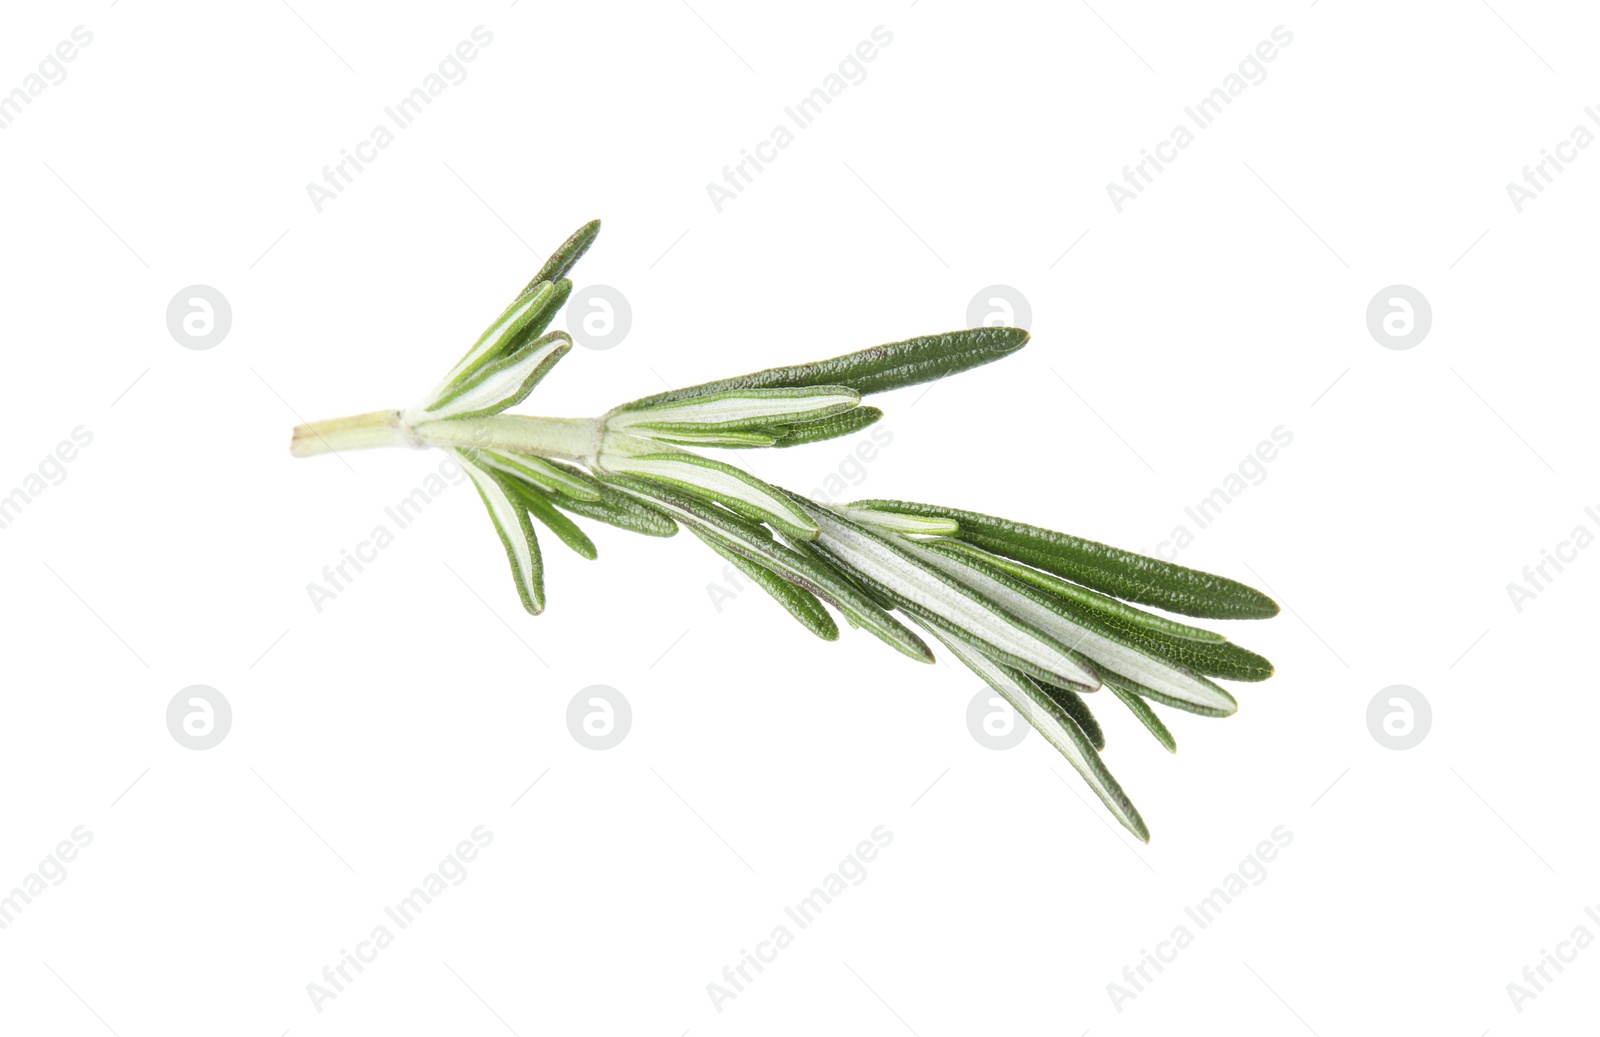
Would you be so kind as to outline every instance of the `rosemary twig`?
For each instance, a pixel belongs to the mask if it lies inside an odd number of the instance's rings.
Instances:
[[[597,237],[598,220],[571,236],[427,396],[405,410],[381,411],[299,426],[290,445],[295,456],[387,446],[437,447],[454,453],[474,482],[508,557],[517,593],[529,614],[545,608],[543,565],[535,521],[584,558],[596,558],[596,546],[568,513],[652,536],[672,536],[683,526],[750,578],[807,629],[826,641],[840,636],[828,607],[911,658],[932,663],[934,655],[912,625],[926,632],[1004,698],[1062,754],[1124,826],[1145,841],[1149,830],[1099,756],[1106,739],[1081,694],[1107,687],[1171,751],[1176,744],[1150,702],[1208,716],[1230,715],[1237,700],[1210,678],[1256,682],[1272,675],[1271,663],[1218,634],[1138,607],[1210,619],[1264,619],[1279,611],[1272,599],[1239,582],[1055,532],[974,512],[912,502],[871,500],[840,506],[797,495],[696,449],[786,447],[854,434],[883,415],[861,397],[940,378],[1003,358],[1029,341],[1022,329],[987,327],[908,339],[817,362],[771,369],[644,397],[587,420],[505,414],[526,398],[572,346],[566,333],[546,330],[572,290],[567,273]]]

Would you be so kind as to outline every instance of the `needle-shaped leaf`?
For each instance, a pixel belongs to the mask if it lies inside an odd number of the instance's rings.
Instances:
[[[1048,633],[1071,650],[1091,661],[1103,677],[1107,670],[1144,685],[1168,699],[1189,704],[1184,708],[1223,716],[1236,710],[1236,702],[1222,689],[1207,679],[1100,631],[1069,611],[1062,602],[1028,583],[1009,576],[976,559],[939,549],[938,543],[926,545],[907,542],[906,549],[962,582],[996,606]]]
[[[911,553],[918,545],[859,525],[819,505],[808,509],[823,531],[814,542],[817,549],[914,616],[955,635],[966,637],[982,645],[988,654],[1008,664],[1054,681],[1091,690],[1099,686],[1098,676],[1079,661],[1065,644],[1027,621],[995,605],[992,600],[945,573],[927,559]]]
[[[1224,619],[1266,618],[1278,613],[1278,605],[1264,594],[1236,581],[1053,531],[977,513],[912,502],[885,500],[857,501],[851,506],[956,520],[961,528],[961,539],[986,550],[1050,572],[1127,601],[1150,605],[1183,615]]]
[[[831,385],[848,386],[863,395],[913,385],[958,373],[999,359],[1025,346],[1029,333],[1019,328],[982,327],[946,333],[924,336],[878,346],[823,361],[769,369],[658,394],[631,402],[627,408],[653,406],[732,390]]]
[[[840,634],[837,625],[816,597],[758,563],[738,553],[717,535],[697,527],[691,527],[691,531],[712,549],[765,591],[798,621],[819,638],[830,641],[837,640]]]
[[[959,532],[959,525],[952,520],[862,509],[845,506],[835,510],[854,521],[879,529],[902,534],[921,535],[954,536]]]
[[[1143,842],[1149,842],[1149,832],[1139,813],[1119,784],[1104,765],[1094,747],[1069,714],[1027,675],[998,663],[984,655],[981,647],[969,641],[938,630],[931,630],[958,658],[1017,710],[1078,772],[1119,822]]]
[[[860,406],[826,418],[792,424],[766,430],[778,438],[775,447],[789,447],[827,440],[851,434],[869,426],[881,418],[884,414],[879,408],[868,406]]]
[[[562,496],[551,498],[552,503],[563,510],[633,532],[656,537],[671,537],[677,533],[678,527],[675,521],[665,513],[611,487],[602,485],[599,500],[591,501]],[[575,475],[579,470],[556,462],[550,462]]]
[[[509,478],[475,464],[461,451],[452,451],[474,483],[486,507],[509,560],[514,581],[524,607],[530,614],[537,615],[544,609],[543,566],[537,539],[525,509],[514,499],[515,487]]]
[[[513,353],[485,365],[427,408],[424,415],[426,421],[477,417],[495,414],[519,403],[526,398],[560,358],[571,349],[572,343],[567,332],[556,330],[527,343]]]
[[[587,223],[571,234],[565,242],[552,253],[524,290],[523,294],[531,293],[541,281],[555,282],[566,276],[575,264],[594,242],[601,228],[601,221],[596,219]]]
[[[577,554],[589,560],[597,559],[597,549],[591,539],[570,519],[556,508],[545,494],[527,482],[512,483],[518,501],[525,506],[530,515],[540,521]]]
[[[1146,613],[1124,603],[955,540],[941,540],[928,545],[933,549],[955,557],[972,558],[996,570],[1024,581],[1048,593],[1078,621],[1102,635],[1205,676],[1244,681],[1262,681],[1275,672],[1270,661],[1215,634]]]
[[[1223,635],[1146,612],[1116,599],[1004,557],[990,553],[960,540],[947,541],[942,546],[981,560],[996,568],[1070,601],[1116,617],[1153,633],[1189,640],[1221,643],[1227,640]],[[922,517],[899,512],[861,509],[863,514],[876,514],[909,520]]]
[[[607,415],[608,427],[622,429],[640,426],[669,431],[749,430],[823,419],[854,408],[860,403],[860,395],[853,389],[834,384],[798,388],[738,389],[698,396],[678,401],[651,405],[626,404]]]
[[[1103,730],[1082,696],[1072,690],[1051,685],[1045,682],[1037,682],[1044,693],[1057,703],[1079,727],[1096,750],[1103,750],[1106,745]]]
[[[708,498],[744,514],[746,509],[785,532],[801,539],[813,539],[819,531],[815,521],[778,489],[732,465],[690,453],[671,453],[607,456],[602,462],[609,471],[640,477]]]
[[[628,429],[629,433],[663,443],[686,446],[740,448],[760,448],[774,446],[778,441],[773,435],[758,431],[679,432],[660,430],[645,426],[635,426]]]
[[[1175,739],[1167,727],[1145,700],[1114,676],[1107,676],[1106,684],[1117,698],[1122,701],[1159,742],[1171,753],[1177,752]]]
[[[617,477],[616,484],[630,494],[646,499],[682,523],[722,536],[729,548],[764,565],[791,582],[837,608],[852,625],[866,630],[907,656],[929,664],[936,660],[924,642],[855,586],[853,582],[814,557],[748,531],[748,525],[706,503],[676,494],[648,481],[623,477]]]
[[[454,392],[484,366],[504,356],[508,346],[529,323],[537,320],[548,311],[555,295],[555,287],[548,282],[539,282],[531,285],[511,303],[479,337],[462,357],[450,370],[418,409],[430,407]]]
[[[473,455],[491,466],[512,474],[525,481],[530,482],[544,491],[586,501],[599,501],[602,496],[602,486],[589,476],[581,474],[575,469],[564,469],[545,459],[522,453],[482,449]]]

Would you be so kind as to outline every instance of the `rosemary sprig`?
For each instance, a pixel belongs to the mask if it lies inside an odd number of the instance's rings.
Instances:
[[[507,555],[519,599],[531,615],[545,608],[543,566],[535,520],[582,557],[595,559],[598,549],[568,513],[651,536],[673,536],[681,525],[748,576],[815,636],[834,641],[840,632],[827,607],[914,660],[935,661],[927,643],[895,614],[924,630],[1006,700],[1064,756],[1123,826],[1148,841],[1146,824],[1099,757],[1106,738],[1081,694],[1107,687],[1168,750],[1176,743],[1150,702],[1206,716],[1229,716],[1238,702],[1210,678],[1258,682],[1273,674],[1270,662],[1214,633],[1136,606],[1210,619],[1264,619],[1279,611],[1272,599],[1236,581],[1030,525],[968,511],[906,501],[869,500],[840,505],[810,500],[690,448],[784,448],[853,434],[883,416],[861,397],[955,374],[1003,358],[1029,341],[1022,329],[986,327],[914,338],[808,364],[779,367],[636,399],[593,419],[549,418],[504,413],[525,399],[572,346],[564,331],[545,331],[573,289],[567,274],[599,234],[596,220],[570,237],[428,395],[404,411],[381,411],[296,427],[290,449],[297,456],[383,446],[436,447],[453,452],[473,481]]]

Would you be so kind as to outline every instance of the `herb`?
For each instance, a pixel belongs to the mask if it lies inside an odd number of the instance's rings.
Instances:
[[[409,408],[312,423],[295,428],[291,449],[296,456],[383,446],[440,447],[455,456],[476,486],[504,549],[522,606],[537,615],[546,603],[537,522],[584,558],[596,558],[596,547],[569,514],[652,536],[671,536],[684,527],[764,589],[807,630],[828,641],[840,635],[827,603],[849,622],[920,662],[935,661],[921,628],[1001,695],[1065,757],[1124,826],[1147,842],[1147,826],[1099,757],[1105,736],[1081,695],[1106,686],[1169,751],[1176,743],[1150,702],[1210,717],[1235,713],[1237,700],[1210,678],[1256,682],[1272,675],[1271,663],[1220,635],[1140,608],[1210,619],[1263,619],[1279,612],[1270,597],[1235,581],[1049,530],[979,513],[914,502],[870,500],[838,505],[810,500],[692,449],[786,447],[852,434],[883,416],[861,397],[952,375],[1005,357],[1028,343],[1022,329],[987,327],[909,339],[814,363],[775,368],[637,399],[594,419],[549,418],[504,413],[527,397],[572,346],[566,332],[546,330],[572,290],[567,274],[599,233],[596,220],[570,237],[430,393]]]

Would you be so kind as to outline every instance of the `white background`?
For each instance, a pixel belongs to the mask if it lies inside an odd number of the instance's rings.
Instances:
[[[1518,613],[1506,585],[1592,518],[1594,148],[1517,213],[1506,191],[1597,102],[1590,12],[1554,3],[1240,3],[1224,13],[1182,4],[644,4],[124,3],[9,5],[0,37],[0,91],[10,91],[80,24],[94,40],[0,135],[5,418],[0,493],[11,492],[80,424],[94,440],[0,537],[6,659],[0,890],[20,882],[79,824],[94,840],[0,935],[0,1028],[21,1034],[904,1033],[1568,1034],[1594,1025],[1600,949],[1588,948],[1518,1013],[1506,987],[1600,906],[1593,816],[1593,627],[1600,552],[1584,552]],[[663,388],[959,326],[980,287],[1013,285],[1034,311],[1029,349],[954,380],[879,398],[893,439],[849,492],[971,507],[1150,551],[1278,425],[1294,442],[1177,560],[1271,589],[1285,613],[1227,631],[1279,666],[1226,721],[1164,711],[1181,747],[1171,758],[1106,694],[1091,700],[1108,728],[1107,760],[1152,826],[1147,848],[1124,835],[1036,734],[1007,752],[982,748],[965,727],[977,680],[950,662],[921,669],[862,633],[816,642],[754,590],[712,608],[723,565],[690,536],[654,541],[590,523],[602,558],[586,563],[546,536],[549,610],[525,616],[476,494],[454,486],[318,614],[305,590],[439,462],[398,450],[293,461],[285,448],[296,421],[405,405],[430,386],[572,227],[600,215],[606,228],[575,276],[625,293],[634,327],[616,349],[574,351],[522,409],[578,416]],[[719,1014],[706,989],[879,824],[895,838],[854,885]],[[479,24],[494,40],[439,99],[319,214],[305,191]],[[306,989],[479,824],[494,842],[320,1014]],[[1294,42],[1120,215],[1105,191],[1280,24]],[[880,24],[894,42],[720,214],[705,191]],[[1280,824],[1294,840],[1243,895],[1119,1012],[1107,990]],[[165,327],[167,301],[190,284],[214,285],[232,303],[232,330],[216,349],[181,349]],[[1366,329],[1368,300],[1390,284],[1412,285],[1432,303],[1433,328],[1416,349],[1383,349]],[[627,696],[634,727],[615,750],[589,751],[567,732],[567,702],[594,683]],[[222,691],[235,716],[221,745],[195,752],[167,732],[167,702],[192,683]],[[1388,750],[1367,731],[1368,701],[1394,683],[1427,696],[1434,726],[1416,749]],[[851,455],[851,439],[745,457],[761,476],[811,491]]]

